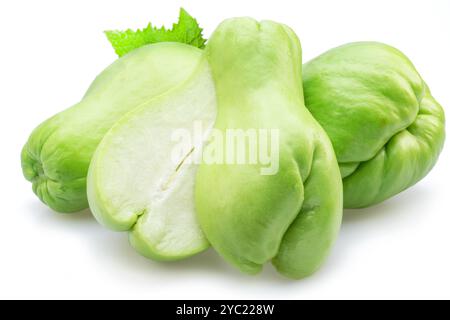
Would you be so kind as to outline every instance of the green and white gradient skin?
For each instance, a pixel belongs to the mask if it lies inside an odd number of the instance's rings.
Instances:
[[[107,131],[126,113],[171,89],[189,78],[197,66],[202,56],[201,50],[188,45],[177,43],[158,43],[139,48],[114,62],[99,75],[91,85],[81,102],[45,121],[33,131],[21,154],[23,174],[33,185],[33,190],[42,201],[56,211],[66,213],[79,211],[88,207],[86,191],[86,177],[92,156],[97,146]]]
[[[176,144],[173,140],[173,133],[177,130],[185,130],[193,137],[194,123],[200,123],[204,129],[211,129],[215,121],[217,108],[214,85],[208,63],[202,55],[190,77],[180,85],[144,104],[121,118],[108,132],[98,146],[89,169],[88,178],[88,197],[91,210],[98,221],[107,227],[117,231],[129,231],[130,243],[138,252],[147,257],[158,260],[175,260],[189,257],[210,247],[198,224],[194,204],[194,188],[195,176],[198,165],[194,162],[195,152],[191,152],[202,145],[204,141],[191,141],[192,145],[186,146],[186,153],[175,159],[173,153]]]
[[[196,209],[200,224],[207,238],[219,254],[242,271],[252,274],[259,272],[267,261],[271,261],[278,271],[286,277],[297,279],[310,275],[319,268],[327,256],[340,228],[342,213],[342,184],[338,166],[330,141],[323,130],[304,106],[301,73],[301,48],[299,40],[291,29],[281,24],[268,21],[258,22],[249,18],[237,18],[224,21],[215,31],[206,46],[206,53],[214,76],[218,105],[218,112],[215,128],[219,130],[234,129],[279,129],[279,172],[274,175],[260,175],[261,164],[201,164],[198,170],[195,187]],[[206,145],[206,152],[211,145]]]
[[[445,136],[445,118],[443,109],[432,96],[429,89],[409,59],[397,49],[381,43],[371,42],[356,42],[332,49],[305,64],[303,71],[303,81],[306,106],[325,130],[333,143],[342,174],[344,189],[344,207],[349,208],[357,208],[370,206],[383,201],[397,194],[418,182],[433,168],[443,147]]]

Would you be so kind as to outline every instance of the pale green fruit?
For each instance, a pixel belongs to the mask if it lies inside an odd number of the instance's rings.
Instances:
[[[193,122],[200,122],[204,128],[212,128],[216,115],[216,102],[214,85],[206,59],[200,59],[191,77],[179,86],[158,97],[147,102],[125,116],[112,127],[99,145],[91,163],[88,178],[88,197],[91,210],[99,222],[113,230],[122,231],[130,231],[130,242],[136,250],[147,257],[160,260],[174,260],[190,256],[207,248],[208,243],[197,222],[194,205],[194,180],[197,166],[191,161],[194,153],[190,150],[201,147],[202,141],[193,141],[184,154],[174,159],[173,152],[176,144],[173,138],[173,133],[183,129],[193,135]]]
[[[86,177],[91,158],[97,146],[105,134],[115,122],[128,112],[176,86],[191,76],[202,56],[202,50],[180,43],[159,43],[140,48],[115,61],[96,78],[81,101],[77,104],[45,121],[33,131],[22,151],[22,165],[24,176],[33,183],[33,190],[40,199],[54,210],[61,212],[74,212],[84,209],[88,206],[86,191]]]
[[[444,110],[431,94],[430,90],[409,59],[400,51],[385,44],[374,42],[356,42],[334,48],[305,64],[304,69],[304,85],[306,106],[326,131],[333,144],[341,170],[344,188],[344,206],[348,208],[367,207],[384,201],[415,184],[427,175],[437,161],[445,141],[445,119]]]
[[[215,31],[207,44],[206,51],[214,77],[218,102],[218,112],[215,129],[222,131],[233,129],[279,129],[279,171],[272,175],[261,175],[262,164],[201,164],[196,179],[196,209],[202,229],[212,245],[225,259],[246,273],[257,273],[267,261],[272,261],[280,273],[291,278],[301,278],[309,275],[318,269],[327,256],[340,228],[342,213],[342,184],[338,165],[330,142],[326,134],[305,107],[303,99],[301,71],[301,48],[299,40],[291,29],[283,25],[268,21],[258,22],[249,18],[238,18],[224,21]],[[205,154],[211,147],[207,145]]]

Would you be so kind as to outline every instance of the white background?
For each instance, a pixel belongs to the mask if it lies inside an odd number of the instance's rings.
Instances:
[[[180,4],[198,19],[208,36],[224,18],[246,15],[261,19],[271,19],[290,25],[298,34],[302,42],[304,62],[332,47],[351,41],[376,40],[396,46],[409,56],[428,83],[434,95],[450,115],[450,1],[394,1],[390,0],[362,1],[224,1],[122,1],[41,1],[1,1],[0,8],[0,106],[1,175],[0,194],[2,206],[0,210],[0,298],[236,298],[297,299],[332,298],[450,298],[450,149],[446,147],[438,164],[429,176],[413,188],[382,204],[369,209],[346,212],[341,235],[326,265],[312,277],[301,281],[293,281],[280,278],[269,264],[259,276],[243,275],[225,263],[211,250],[185,261],[173,263],[158,263],[139,257],[128,244],[126,235],[103,229],[88,213],[65,215],[56,214],[39,202],[21,173],[19,156],[21,148],[33,128],[49,116],[77,102],[96,75],[116,58],[102,31],[106,29],[142,28],[149,22],[169,25],[176,20]]]

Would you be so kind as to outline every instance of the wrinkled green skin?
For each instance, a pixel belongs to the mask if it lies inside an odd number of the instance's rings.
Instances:
[[[344,189],[344,206],[348,208],[357,208],[370,206],[386,200],[413,185],[426,176],[436,162],[444,144],[445,134],[445,121],[443,109],[431,95],[429,89],[407,57],[396,49],[385,44],[373,42],[360,42],[345,45],[331,50],[312,60],[304,65],[303,81],[306,106],[325,130],[332,141],[342,173]]]
[[[215,81],[218,103],[218,115],[215,128],[222,130],[233,128],[245,129],[254,128],[280,129],[280,171],[274,175],[261,175],[259,164],[201,164],[196,179],[196,208],[200,224],[206,236],[215,249],[228,261],[247,273],[257,273],[265,262],[271,261],[280,273],[291,278],[302,278],[315,272],[325,259],[339,230],[342,213],[342,187],[338,165],[328,137],[304,106],[301,73],[301,47],[296,35],[286,26],[268,21],[258,22],[249,18],[239,18],[224,21],[216,30],[209,41],[206,50]]]
[[[86,191],[86,178],[90,161],[97,146],[109,128],[127,112],[155,97],[167,91],[188,78],[195,68],[198,58],[202,54],[201,50],[188,45],[177,43],[158,43],[137,49],[117,60],[102,72],[91,85],[81,102],[45,121],[33,131],[23,149],[21,157],[23,173],[26,179],[32,182],[34,192],[43,202],[56,211],[66,213],[79,211],[88,207]]]

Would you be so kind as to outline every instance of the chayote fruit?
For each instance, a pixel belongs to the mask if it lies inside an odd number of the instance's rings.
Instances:
[[[378,203],[391,197],[413,185],[426,176],[436,162],[443,146],[445,135],[444,112],[440,105],[431,95],[428,87],[407,57],[397,49],[381,43],[371,42],[358,42],[332,49],[304,65],[303,82],[306,106],[326,131],[332,142],[340,166],[344,188],[344,206],[348,208],[366,207]]]
[[[202,163],[198,170],[195,187],[196,209],[200,224],[207,238],[215,249],[228,261],[246,273],[257,273],[267,261],[271,260],[280,273],[290,278],[300,278],[310,275],[322,264],[339,230],[342,213],[342,184],[338,166],[330,141],[323,130],[304,106],[301,72],[301,48],[299,40],[291,29],[281,24],[268,21],[258,22],[249,18],[238,18],[225,21],[215,30],[206,47],[206,52],[213,74],[217,96],[218,112],[215,128],[224,134],[229,129],[252,130],[278,130],[279,170],[275,175],[261,174],[262,164]],[[205,153],[212,153],[210,144],[205,147]]]
[[[129,231],[130,241],[133,247],[144,256],[159,260],[173,260],[188,257],[207,248],[209,239],[218,252],[242,270],[253,273],[258,271],[264,262],[271,260],[281,273],[292,278],[301,278],[314,272],[324,260],[338,232],[342,214],[342,185],[337,162],[328,137],[304,106],[301,82],[301,49],[297,37],[288,27],[272,22],[259,22],[246,18],[226,20],[215,32],[200,64],[184,83],[126,114],[106,134],[96,150],[88,173],[88,196],[91,210],[99,222],[115,231]],[[271,175],[262,175],[263,163],[206,163],[205,154],[212,154],[214,136],[230,129],[243,130],[279,130],[278,147],[271,143],[270,148],[279,150],[279,169]],[[200,123],[205,130],[200,135],[201,139],[192,139],[174,160],[174,133],[182,131],[194,136],[195,123]],[[195,160],[199,154],[204,161],[198,173]],[[245,144],[243,154],[251,154],[250,145]],[[225,159],[229,150],[225,148],[221,160]]]
[[[98,221],[105,226],[116,231],[130,231],[129,236],[130,242],[137,251],[146,257],[159,260],[173,260],[185,258],[208,248],[209,244],[198,225],[194,205],[194,183],[197,166],[193,160],[195,154],[194,149],[199,149],[203,143],[203,135],[198,139],[189,139],[177,149],[177,134],[183,133],[189,137],[194,136],[195,122],[206,129],[213,126],[216,116],[216,96],[209,65],[206,59],[202,58],[189,78],[180,85],[140,106],[123,117],[108,131],[96,150],[89,169],[88,178],[88,197],[91,210]]]
[[[127,112],[147,102],[186,80],[196,68],[202,56],[202,50],[180,43],[158,43],[137,49],[117,60],[100,74],[91,85],[81,102],[45,121],[33,131],[22,152],[22,165],[24,176],[33,183],[33,190],[41,200],[54,210],[61,212],[75,212],[88,207],[86,192],[86,177],[91,158],[96,148],[108,129]]]

